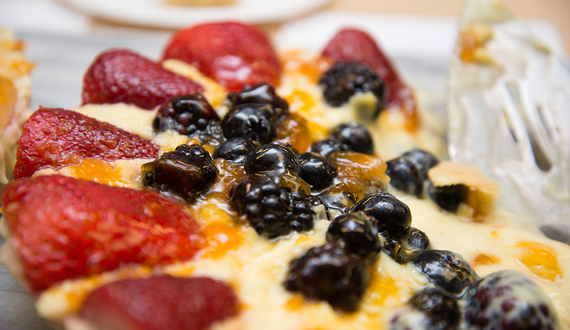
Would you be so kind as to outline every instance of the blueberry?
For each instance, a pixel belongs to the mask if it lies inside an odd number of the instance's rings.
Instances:
[[[161,191],[176,194],[188,200],[193,200],[196,196],[210,187],[217,178],[217,171],[208,152],[202,147],[198,145],[179,145],[174,152],[166,152],[153,162],[143,164],[142,169],[143,185]]]
[[[245,166],[246,172],[251,174],[255,173],[266,172],[289,173],[296,175],[298,175],[300,170],[299,162],[294,152],[289,148],[280,145],[272,144],[267,144],[255,148],[249,155],[246,161]]]
[[[458,185],[440,186],[431,186],[429,190],[430,197],[435,201],[438,206],[447,211],[453,213],[457,212],[459,205],[467,199],[468,189],[465,185],[457,184]]]
[[[153,122],[153,128],[155,132],[161,132],[168,129],[172,129],[183,135],[190,135],[199,130],[205,130],[209,122],[219,120],[218,115],[204,97],[200,94],[174,96],[162,105],[161,105]]]
[[[428,250],[416,256],[412,261],[429,280],[439,288],[455,296],[462,296],[469,287],[472,284],[477,280],[477,276],[469,264],[458,254],[450,251],[440,250]]]
[[[426,329],[441,330],[454,330],[458,329],[461,318],[461,314],[459,308],[456,298],[438,289],[431,288],[419,292],[410,297],[409,304],[428,317],[424,325]]]
[[[300,293],[309,299],[326,301],[335,308],[348,312],[352,312],[358,309],[363,295],[368,285],[368,275],[363,261],[332,243],[327,243],[322,246],[309,249],[304,255],[297,259],[291,261],[285,282],[285,286],[287,290]]]
[[[344,150],[349,150],[372,155],[374,152],[374,146],[371,134],[365,126],[355,122],[351,122],[342,124],[333,129],[330,135],[331,139],[338,140]]]
[[[338,216],[333,220],[329,226],[326,236],[327,241],[335,243],[347,251],[365,259],[373,261],[378,257],[381,250],[381,242],[378,236],[378,231],[372,223],[369,217],[360,212],[358,213],[350,213]]]
[[[245,138],[241,137],[235,137],[221,143],[214,151],[213,158],[222,158],[235,163],[245,163],[248,156],[256,147],[255,143],[250,139]]]
[[[269,143],[275,139],[276,135],[276,118],[271,112],[270,107],[259,104],[250,103],[246,103],[235,106],[227,113],[222,120],[221,125],[224,137],[228,139],[235,137],[249,138],[262,144]]]
[[[365,65],[351,62],[337,62],[321,77],[319,82],[324,88],[324,97],[327,103],[335,107],[340,106],[348,101],[350,97],[357,93],[361,93],[372,92],[375,96],[377,100],[376,108],[372,117],[377,117],[385,105],[387,94],[387,88],[382,80],[372,69]]]
[[[319,154],[312,152],[308,152],[299,155],[298,157],[300,168],[299,176],[305,181],[312,186],[314,190],[321,190],[331,185],[333,182],[337,174],[337,170],[334,165]]]
[[[339,141],[332,139],[326,139],[315,143],[310,146],[309,151],[317,153],[321,155],[326,158],[331,154],[342,149],[341,143]]]
[[[423,188],[423,180],[421,172],[418,169],[411,161],[404,157],[400,156],[387,162],[387,168],[386,173],[390,178],[390,184],[397,189],[407,194],[419,196],[422,194]]]
[[[244,177],[236,186],[231,189],[229,201],[231,207],[236,210],[239,216],[244,218],[259,234],[271,238],[286,235],[292,231],[306,231],[313,228],[314,213],[311,210],[312,202],[301,190],[282,187],[271,177],[264,175],[255,174]]]
[[[326,191],[325,193],[318,195],[318,198],[327,208],[335,210],[342,213],[348,212],[354,205],[358,200],[358,195],[354,193],[340,190],[338,189],[333,189],[333,191]]]
[[[274,87],[269,84],[264,82],[260,82],[252,86],[250,85],[245,85],[239,93],[232,92],[227,95],[231,105],[234,106],[246,103],[254,103],[271,106],[270,108],[273,114],[278,118],[287,113],[289,108],[287,102],[276,94]]]
[[[385,231],[391,236],[395,238],[403,238],[409,233],[412,220],[411,216],[411,212],[408,206],[390,194],[386,193],[380,193],[378,194],[370,195],[359,201],[352,209],[353,212],[362,211],[367,215],[371,217],[379,232],[383,232]]]
[[[431,245],[428,236],[422,231],[416,228],[411,228],[410,232],[403,241],[403,245],[402,246],[407,255],[410,255],[414,257],[418,254],[425,251],[429,250]]]
[[[428,173],[430,169],[438,164],[439,160],[432,154],[426,151],[419,149],[414,149],[403,154],[402,156],[406,158],[412,162],[419,170],[422,176],[423,180],[428,180]]]
[[[411,261],[419,254],[430,249],[430,241],[427,235],[421,230],[412,227],[408,235],[403,238],[396,239],[388,235],[385,236],[385,240],[383,245],[383,249],[392,259],[401,264],[405,264]]]
[[[527,275],[521,272],[512,270],[503,270],[485,276],[472,287],[466,295],[467,305],[465,309],[464,318],[468,329],[480,329],[484,330],[497,329],[559,329],[559,322],[553,304],[543,290]]]

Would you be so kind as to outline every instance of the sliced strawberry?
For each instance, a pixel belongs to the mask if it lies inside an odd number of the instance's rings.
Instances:
[[[107,186],[96,183],[58,175],[50,175],[18,180],[7,185],[3,192],[1,201],[4,217],[12,233],[12,244],[22,261],[25,274],[33,292],[40,292],[63,280],[88,276],[115,269],[122,265],[133,263],[152,266],[191,258],[197,250],[201,240],[197,223],[179,204],[154,192]]]
[[[365,64],[374,70],[383,80],[389,88],[389,93],[387,102],[389,106],[401,108],[410,119],[410,128],[415,129],[419,123],[419,119],[417,114],[416,103],[411,89],[403,83],[392,65],[386,56],[374,40],[366,33],[362,31],[354,29],[343,29],[336,34],[323,51],[322,55],[336,61],[353,61],[361,64]]]
[[[56,170],[68,165],[75,164],[86,158],[95,158],[108,161],[120,159],[157,158],[158,152],[158,147],[147,140],[107,123],[98,121],[94,119],[69,110],[44,108],[40,107],[38,111],[34,112],[24,125],[22,134],[18,142],[17,153],[17,159],[14,172],[14,179],[28,177],[41,168],[50,167]]]
[[[128,50],[118,49],[102,53],[93,62],[84,75],[84,82],[82,94],[83,104],[94,103],[98,104],[107,103],[125,103],[132,104],[145,109],[151,109],[162,104],[172,96],[187,94],[202,93],[203,89],[200,85],[184,77],[175,74],[164,69],[158,64]]]
[[[223,23],[210,23],[198,25],[178,31],[169,42],[165,48],[163,59],[175,58],[193,65],[206,75],[233,91],[240,90],[244,84],[254,85],[259,82],[267,82],[275,86],[279,83],[281,68],[276,53],[265,34],[260,30],[253,26],[235,22],[227,22]]]
[[[88,296],[83,304],[80,312],[81,316],[97,329],[114,330],[160,330],[164,329],[179,330],[199,330],[208,329],[212,323],[237,315],[238,300],[231,288],[223,282],[204,277],[188,278],[178,278],[167,275],[163,275],[142,279],[133,279],[123,280],[111,283],[97,289]]]

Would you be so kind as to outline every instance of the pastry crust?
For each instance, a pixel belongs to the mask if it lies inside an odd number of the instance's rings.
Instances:
[[[11,179],[15,162],[16,148],[16,144],[21,132],[23,123],[29,115],[29,105],[31,94],[31,83],[30,72],[35,65],[25,60],[23,54],[25,47],[24,43],[15,39],[12,31],[0,28],[0,139],[0,191]]]

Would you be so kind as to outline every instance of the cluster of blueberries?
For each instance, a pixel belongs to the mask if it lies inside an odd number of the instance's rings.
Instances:
[[[218,175],[214,160],[220,158],[243,167],[245,174],[230,192],[229,205],[261,235],[271,239],[287,235],[293,231],[303,232],[313,229],[316,206],[322,205],[327,209],[335,209],[339,215],[333,218],[327,213],[331,222],[326,234],[327,244],[309,249],[305,254],[291,262],[284,284],[287,290],[300,293],[309,299],[326,301],[335,308],[347,312],[357,311],[368,284],[370,267],[379,259],[381,250],[401,265],[411,262],[433,285],[415,295],[408,301],[414,312],[422,314],[426,329],[457,329],[462,318],[471,326],[483,329],[503,321],[503,314],[489,309],[488,303],[480,302],[480,291],[496,284],[492,281],[481,280],[461,256],[450,251],[431,249],[427,234],[411,226],[412,216],[407,205],[379,188],[360,200],[346,200],[326,193],[326,189],[334,184],[338,169],[329,159],[337,151],[350,151],[368,154],[374,154],[372,138],[366,127],[357,123],[343,124],[334,129],[328,138],[312,145],[307,153],[297,154],[289,147],[271,143],[276,139],[278,125],[289,115],[287,103],[276,94],[272,86],[262,83],[229,93],[226,103],[230,109],[221,120],[205,98],[197,94],[174,97],[161,107],[153,123],[155,131],[173,130],[198,140],[201,144],[210,143],[217,146],[211,156],[201,145],[181,145],[142,167],[143,184],[147,187],[178,196],[191,202],[211,187]],[[386,97],[386,88],[379,77],[364,66],[348,63],[337,63],[321,79],[326,101],[335,107],[343,103],[356,92],[373,92],[378,99],[378,108],[372,117],[379,115]],[[421,150],[414,150],[388,162],[387,174],[393,187],[405,193],[422,197],[428,180],[427,172],[439,162],[433,155]],[[458,186],[430,188],[429,194],[443,209],[454,212],[465,198],[466,187]],[[546,304],[536,307],[542,325],[556,325]],[[392,330],[411,328],[409,314],[395,316],[391,324]],[[496,275],[511,287],[521,282],[515,274]],[[459,299],[469,299],[469,315],[462,316]],[[524,313],[513,319],[523,325],[538,321],[526,318]],[[519,300],[518,291],[510,289],[508,297]]]

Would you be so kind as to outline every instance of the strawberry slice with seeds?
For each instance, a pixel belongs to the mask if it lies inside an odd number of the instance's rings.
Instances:
[[[153,330],[170,329],[199,330],[208,329],[212,323],[237,315],[238,309],[238,300],[231,288],[223,282],[204,277],[186,278],[178,278],[167,275],[163,275],[142,279],[131,279],[114,282],[99,288],[91,293],[84,302],[80,312],[81,316],[97,329],[114,330]]]
[[[276,86],[279,82],[281,70],[280,64],[274,49],[265,34],[260,30],[253,26],[235,22],[226,22],[224,23],[210,23],[198,25],[178,31],[169,42],[165,48],[163,59],[175,58],[184,61],[196,67],[204,74],[210,77],[231,91],[238,91],[246,84],[253,85],[260,82],[266,82]]]
[[[50,167],[56,170],[68,165],[77,164],[84,158],[95,158],[107,161],[113,161],[119,159],[157,158],[159,148],[147,140],[107,123],[98,121],[94,119],[69,110],[44,108],[40,107],[38,111],[34,112],[24,125],[22,134],[18,142],[17,151],[17,158],[14,173],[15,179],[28,177],[41,168]]]
[[[122,49],[114,49],[100,54],[94,61],[85,73],[82,95],[83,104],[93,103],[97,104],[110,103],[125,103],[132,104],[144,109],[151,109],[163,103],[173,96],[186,94],[203,93],[203,89],[200,85],[184,77],[175,74],[164,69],[158,64],[131,51]]]
[[[385,54],[371,36],[361,30],[351,29],[343,29],[336,34],[322,52],[322,55],[336,61],[350,61],[366,65],[373,69],[383,80],[389,88],[389,93],[387,103],[389,107],[397,107],[403,110],[410,120],[409,121],[408,129],[415,130],[419,124],[419,118],[417,113],[416,104],[411,88],[405,85]]]
[[[18,180],[7,185],[2,193],[1,202],[4,218],[11,232],[11,239],[5,244],[11,244],[21,259],[26,281],[31,291],[38,293],[61,281],[98,274],[132,263],[150,266],[165,264],[192,258],[202,242],[197,223],[178,203],[154,192],[109,186],[59,175],[49,175]]]

